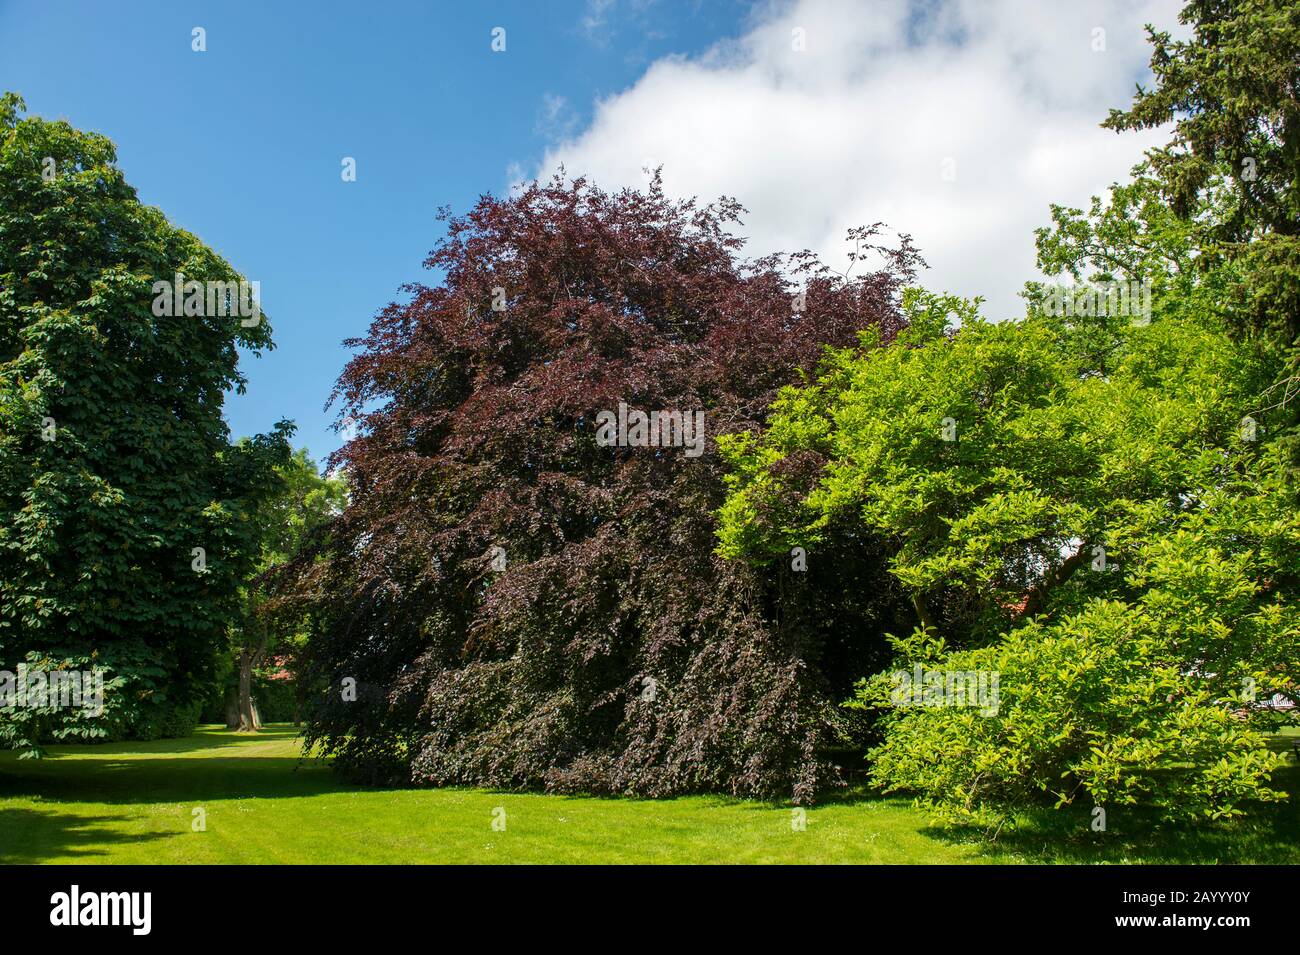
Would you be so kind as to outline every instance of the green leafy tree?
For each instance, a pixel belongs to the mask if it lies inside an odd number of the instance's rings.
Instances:
[[[346,482],[338,475],[322,475],[305,447],[273,464],[275,478],[270,489],[258,506],[254,519],[260,535],[260,551],[257,563],[258,576],[243,589],[244,613],[232,632],[232,646],[238,680],[228,707],[227,724],[244,732],[260,729],[261,719],[253,698],[254,671],[265,664],[271,655],[280,655],[296,662],[306,639],[305,621],[291,603],[269,599],[259,583],[299,554],[304,544],[343,510],[347,502]]]
[[[1167,819],[1187,821],[1240,816],[1253,804],[1285,798],[1268,783],[1285,758],[1268,750],[1263,733],[1282,717],[1275,711],[1257,707],[1276,692],[1297,696],[1296,650],[1300,643],[1293,570],[1300,562],[1300,522],[1276,483],[1279,470],[1267,467],[1261,477],[1242,476],[1204,491],[1197,505],[1174,515],[1165,501],[1140,507],[1113,530],[1125,558],[1118,573],[1123,585],[1114,597],[1090,599],[1076,611],[1030,620],[994,643],[956,652],[924,631],[897,642],[900,669],[865,681],[850,706],[882,713],[882,743],[870,752],[873,779],[882,789],[915,792],[924,806],[945,822],[999,825],[1047,795],[1060,806],[1110,807],[1151,806]],[[997,675],[993,706],[973,706],[945,691],[966,674]],[[932,698],[899,697],[900,674],[918,667],[941,687]]]
[[[240,612],[240,587],[252,573],[258,554],[252,516],[265,479],[264,452],[287,439],[287,424],[243,447],[232,446],[221,414],[226,391],[244,389],[237,350],[271,348],[269,324],[228,316],[161,317],[154,314],[155,284],[182,273],[187,280],[238,281],[241,276],[193,235],[170,224],[160,211],[142,204],[116,164],[114,147],[106,137],[23,115],[22,99],[7,93],[0,101],[0,666],[11,671],[20,663],[45,670],[101,669],[107,678],[104,713],[92,719],[79,712],[10,710],[0,713],[0,732],[8,743],[34,752],[41,737],[177,734],[192,726],[230,625]]]
[[[1028,316],[1024,321],[992,325],[979,319],[974,303],[912,290],[904,298],[909,325],[893,347],[837,350],[816,384],[783,392],[765,433],[719,439],[733,470],[719,533],[722,555],[761,562],[797,543],[813,550],[839,540],[849,518],[862,539],[886,544],[892,572],[914,601],[916,631],[899,644],[899,667],[1000,674],[1001,702],[996,716],[960,706],[899,706],[884,720],[885,742],[873,752],[875,778],[882,786],[917,791],[947,819],[996,815],[1045,790],[1066,803],[1083,791],[1099,802],[1145,801],[1170,814],[1232,815],[1246,798],[1273,798],[1266,779],[1276,764],[1240,710],[1244,688],[1295,693],[1299,638],[1293,606],[1300,556],[1297,520],[1257,396],[1279,367],[1281,356],[1265,343],[1235,341],[1220,322],[1156,308],[1150,325],[1126,316]],[[861,687],[856,706],[887,704],[888,674]]]
[[[1052,225],[1035,230],[1038,268],[1046,275],[1065,281],[1067,290],[1081,287],[1108,288],[1112,283],[1144,285],[1154,306],[1164,315],[1191,318],[1208,314],[1231,327],[1238,316],[1232,304],[1240,300],[1248,281],[1248,272],[1240,262],[1202,255],[1203,223],[1227,216],[1233,203],[1231,184],[1223,176],[1214,177],[1205,185],[1198,210],[1199,223],[1178,215],[1169,204],[1147,162],[1135,166],[1131,181],[1112,185],[1106,198],[1093,197],[1087,211],[1055,204],[1051,206]],[[1056,286],[1032,281],[1026,284],[1025,297],[1040,311]]]
[[[1153,128],[1173,121],[1175,131],[1169,144],[1148,153],[1154,173],[1175,214],[1203,226],[1203,241],[1197,242],[1211,262],[1222,256],[1241,259],[1252,274],[1243,314],[1257,326],[1277,331],[1292,343],[1300,332],[1300,8],[1288,0],[1189,0],[1179,18],[1193,29],[1189,40],[1173,40],[1170,34],[1146,27],[1153,49],[1151,64],[1156,83],[1150,90],[1139,86],[1130,110],[1113,110],[1104,125],[1116,130]],[[1200,220],[1207,190],[1225,175],[1231,201],[1211,220]]]
[[[989,324],[978,317],[973,302],[911,290],[904,298],[909,324],[894,347],[835,351],[817,385],[784,391],[765,436],[739,435],[720,442],[735,469],[720,536],[723,555],[781,554],[793,546],[819,546],[847,513],[892,545],[891,571],[911,594],[919,623],[953,636],[984,636],[1042,609],[1104,547],[1106,530],[1128,502],[1163,499],[1188,486],[1208,450],[1236,446],[1243,419],[1262,412],[1251,401],[1277,360],[1230,343],[1222,333],[1172,318],[1141,328],[1130,317],[1054,318],[1039,315],[1020,323]],[[821,468],[793,470],[785,463],[794,456],[816,459]],[[954,313],[963,325],[954,335],[947,324]]]

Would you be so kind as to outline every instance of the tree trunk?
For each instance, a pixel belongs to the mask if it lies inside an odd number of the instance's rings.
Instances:
[[[229,730],[239,730],[240,722],[239,699],[237,691],[227,693],[225,704],[225,710],[226,728]]]
[[[261,728],[260,718],[252,699],[251,692],[252,674],[255,654],[244,648],[240,655],[239,691],[238,704],[239,721],[238,728],[239,732],[255,732]]]

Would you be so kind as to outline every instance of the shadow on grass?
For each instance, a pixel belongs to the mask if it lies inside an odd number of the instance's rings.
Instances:
[[[246,755],[209,755],[215,751],[241,743],[258,744],[284,742],[298,737],[295,729],[286,727],[263,730],[254,736],[207,728],[188,738],[51,749],[46,759],[21,761],[8,754],[0,762],[0,798],[33,798],[62,803],[144,804],[151,803],[196,803],[208,800],[304,797],[355,789],[316,760],[297,756],[270,756],[253,752]]]
[[[34,799],[38,805],[0,808],[0,862],[35,863],[52,856],[104,856],[108,845],[169,838],[166,834],[124,834],[111,828],[121,817],[87,814],[79,804],[132,805],[156,803],[199,804],[213,800],[303,798],[342,792],[370,792],[379,788],[350,783],[319,762],[292,755],[239,755],[239,743],[282,743],[297,737],[293,728],[277,727],[252,736],[207,728],[191,738],[55,750],[47,760],[19,762],[8,754],[0,759],[0,798]],[[1091,806],[1029,811],[991,842],[978,830],[946,830],[900,816],[898,825],[940,842],[970,846],[986,860],[1044,863],[1296,863],[1300,858],[1300,767],[1293,759],[1276,774],[1274,787],[1291,793],[1283,804],[1250,807],[1248,819],[1195,826],[1163,826],[1152,812],[1126,807],[1109,808],[1106,832],[1093,832]],[[911,810],[908,797],[881,795],[859,780],[855,784],[820,794],[816,805]],[[789,803],[740,800],[714,794],[701,794],[702,807],[727,806],[763,811],[789,808]],[[1290,749],[1292,737],[1278,738],[1277,747]],[[39,802],[68,805],[43,809]],[[590,800],[591,796],[571,794],[566,798]],[[218,753],[228,746],[231,756]]]
[[[53,857],[71,857],[91,861],[93,857],[109,855],[105,847],[117,844],[138,845],[143,842],[171,838],[175,834],[157,833],[140,834],[117,831],[113,827],[121,822],[120,817],[75,815],[60,811],[45,811],[29,808],[0,808],[0,865],[44,863]]]
[[[1247,816],[1235,820],[1177,824],[1163,823],[1154,811],[1140,807],[1115,807],[1108,809],[1105,832],[1094,832],[1092,806],[1074,806],[1057,810],[1047,806],[1019,814],[1014,827],[1005,828],[992,840],[981,828],[926,825],[916,831],[936,841],[973,847],[980,856],[991,861],[1081,864],[1112,863],[1183,864],[1295,864],[1300,861],[1300,752],[1295,751],[1300,735],[1291,733],[1268,740],[1270,748],[1288,756],[1288,761],[1274,774],[1271,788],[1288,794],[1284,802],[1243,805]],[[876,791],[857,774],[854,784],[818,794],[816,806],[912,806],[910,797]]]
[[[172,756],[160,758],[104,759],[65,763],[70,771],[61,773],[64,766],[55,765],[17,774],[0,768],[0,798],[35,797],[53,802],[122,804],[173,803],[196,803],[208,800],[304,797],[356,789],[322,767],[303,763],[296,757],[196,757]]]
[[[1093,831],[1093,807],[1075,806],[1057,810],[1046,808],[1022,813],[1014,827],[1003,829],[992,842],[976,829],[922,829],[929,837],[976,846],[981,856],[997,858],[1013,857],[1030,863],[1267,864],[1294,864],[1300,860],[1300,766],[1293,764],[1281,768],[1273,777],[1273,788],[1289,794],[1283,802],[1243,806],[1246,816],[1232,820],[1175,824],[1162,821],[1154,810],[1141,807],[1116,806],[1107,810],[1105,831]]]

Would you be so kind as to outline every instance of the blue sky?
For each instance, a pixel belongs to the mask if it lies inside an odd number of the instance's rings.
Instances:
[[[33,113],[106,134],[118,145],[119,163],[143,199],[204,240],[261,287],[277,348],[243,363],[250,388],[227,402],[227,418],[236,436],[265,430],[281,416],[298,422],[298,440],[320,458],[341,443],[323,406],[348,354],[341,340],[364,332],[372,315],[397,295],[399,284],[430,276],[420,265],[442,230],[434,215],[441,204],[464,212],[482,192],[502,192],[512,166],[533,172],[550,142],[587,122],[594,103],[631,85],[651,61],[669,54],[693,54],[734,30],[749,8],[743,4],[657,4],[651,9],[569,3],[333,3],[37,2],[0,0],[0,89],[20,91]],[[344,155],[357,159],[357,182],[344,184],[339,173]],[[506,28],[506,53],[491,52],[491,29]],[[206,29],[207,52],[191,50],[191,29]]]
[[[441,233],[439,206],[463,213],[485,192],[501,193],[522,176],[546,175],[559,164],[610,189],[644,183],[643,167],[662,165],[666,191],[679,196],[736,196],[750,210],[743,227],[752,254],[809,248],[834,267],[847,267],[846,229],[882,220],[913,235],[931,267],[919,280],[929,288],[985,298],[992,319],[1018,315],[1018,289],[1036,275],[1032,229],[1047,222],[1049,202],[1083,206],[1127,171],[1164,132],[1118,135],[1098,127],[1110,108],[1126,106],[1150,59],[1141,24],[1174,30],[1180,0],[1086,0],[1065,5],[1032,0],[574,0],[570,2],[424,3],[0,0],[0,88],[22,92],[31,112],[106,134],[118,144],[120,164],[143,198],[218,251],[260,288],[278,348],[244,363],[249,393],[229,398],[226,415],[235,436],[266,430],[281,416],[298,422],[298,440],[320,459],[341,443],[323,406],[348,355],[341,341],[364,334],[371,318],[410,281],[437,281],[421,264]],[[354,156],[358,181],[342,182],[340,163]],[[494,27],[506,28],[506,52],[491,51]],[[191,50],[191,30],[206,30],[206,53]]]

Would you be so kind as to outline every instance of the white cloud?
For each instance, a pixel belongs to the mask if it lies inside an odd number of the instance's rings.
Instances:
[[[542,103],[535,128],[538,133],[551,139],[561,139],[571,135],[577,121],[564,96],[547,92],[542,95]]]
[[[602,39],[606,24],[607,16],[615,0],[587,0],[585,11],[581,21],[581,27],[588,37],[594,41]]]
[[[1150,57],[1142,23],[1177,31],[1178,0],[1120,0],[1070,5],[1011,0],[945,0],[917,5],[898,0],[807,0],[754,13],[748,33],[696,57],[656,61],[630,89],[598,103],[590,127],[550,148],[538,171],[545,176],[562,162],[570,175],[586,174],[606,188],[645,182],[646,162],[662,163],[666,189],[677,196],[736,196],[750,211],[745,228],[751,254],[812,247],[837,269],[846,266],[845,229],[880,220],[913,236],[932,268],[920,277],[927,287],[989,298],[986,313],[1001,318],[1022,311],[1016,293],[1034,273],[1033,228],[1047,223],[1049,202],[1080,205],[1126,175],[1144,149],[1168,138],[1162,133],[1114,133],[1098,127],[1110,108],[1127,106]],[[953,160],[955,181],[942,178],[945,159]],[[804,52],[795,51],[795,28],[803,29]],[[1095,51],[1099,29],[1104,31],[1105,51]]]

